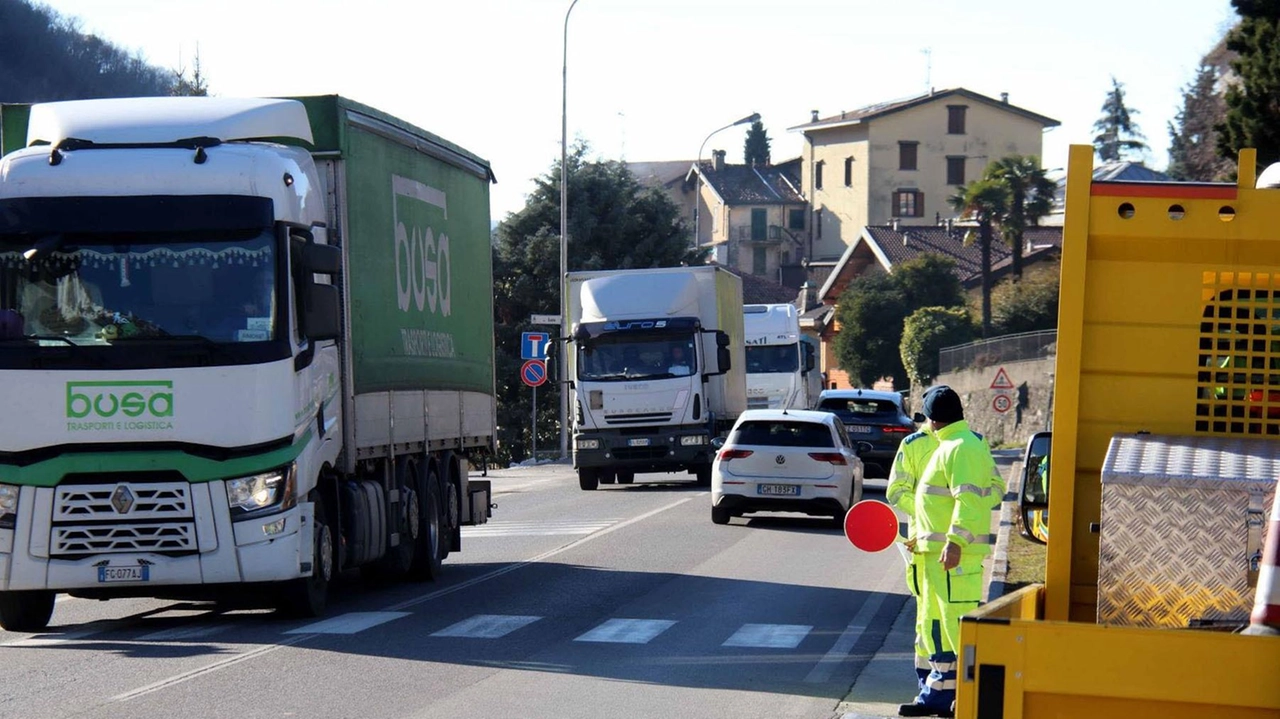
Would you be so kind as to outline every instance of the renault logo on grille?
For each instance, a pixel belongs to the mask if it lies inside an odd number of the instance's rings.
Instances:
[[[133,505],[135,500],[134,495],[126,485],[118,485],[112,494],[111,499],[111,504],[119,514],[123,514],[127,513]]]

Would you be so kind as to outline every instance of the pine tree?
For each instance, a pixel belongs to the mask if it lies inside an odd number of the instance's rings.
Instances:
[[[207,80],[202,71],[199,49],[197,48],[190,77],[188,75],[186,67],[181,65],[173,71],[174,75],[173,85],[170,91],[171,96],[197,96],[204,97],[209,95]]]
[[[1227,47],[1240,55],[1231,65],[1238,77],[1227,90],[1225,101],[1227,109],[1225,122],[1218,126],[1218,152],[1223,159],[1234,163],[1239,149],[1246,147],[1256,148],[1259,167],[1280,160],[1280,19],[1280,0],[1232,0],[1232,4],[1241,17],[1241,21],[1228,37]]]
[[[768,137],[761,121],[755,120],[747,132],[744,147],[744,163],[749,166],[770,166],[770,147],[771,141]]]
[[[1219,78],[1216,67],[1202,61],[1195,78],[1184,90],[1182,107],[1169,127],[1170,141],[1168,174],[1174,179],[1185,181],[1210,181],[1227,179],[1233,167],[1218,156],[1219,135],[1216,127],[1224,121],[1226,114],[1226,105],[1223,95],[1217,88]]]
[[[1113,88],[1108,93],[1102,108],[1103,115],[1095,122],[1094,131],[1098,133],[1092,141],[1101,161],[1108,162],[1124,159],[1126,154],[1130,152],[1140,153],[1147,148],[1145,138],[1132,118],[1139,111],[1128,108],[1125,103],[1123,85],[1112,76]]]

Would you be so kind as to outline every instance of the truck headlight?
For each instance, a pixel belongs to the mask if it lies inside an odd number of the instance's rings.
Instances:
[[[575,440],[577,448],[581,450],[595,450],[600,448],[600,440],[592,438],[579,438]]]
[[[680,444],[683,446],[691,446],[704,445],[708,442],[706,435],[687,435],[680,438]]]
[[[20,487],[14,485],[0,484],[0,529],[12,529],[15,525],[16,515],[20,490]]]
[[[257,513],[264,513],[269,510],[281,510],[289,508],[295,504],[294,489],[295,466],[291,465],[285,468],[251,476],[227,480],[226,487],[229,505],[234,518],[240,518]]]

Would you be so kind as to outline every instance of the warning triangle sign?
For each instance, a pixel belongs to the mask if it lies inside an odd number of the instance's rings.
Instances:
[[[1000,367],[995,378],[990,386],[991,389],[1014,389],[1014,385],[1003,367]]]

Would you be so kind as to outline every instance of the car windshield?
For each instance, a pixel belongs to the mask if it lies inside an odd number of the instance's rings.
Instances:
[[[41,344],[103,345],[118,342],[181,337],[220,342],[261,342],[277,338],[276,265],[275,239],[269,230],[228,237],[56,236],[33,244],[10,242],[0,245],[0,341],[28,338]]]
[[[820,401],[818,409],[835,413],[845,422],[864,421],[873,421],[888,422],[900,420],[902,413],[897,404],[891,400],[863,398],[846,398],[828,397]]]
[[[798,343],[783,345],[749,345],[745,348],[747,373],[788,373],[798,371],[800,358],[799,354]]]
[[[578,357],[578,379],[584,381],[611,381],[666,378],[688,376],[696,373],[695,341],[693,335],[663,336],[627,334],[614,335],[607,334],[579,346]]]
[[[826,425],[812,422],[786,421],[747,421],[738,426],[729,439],[729,443],[736,445],[747,445],[789,447],[808,447],[829,448],[835,446],[831,431]]]

